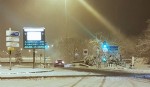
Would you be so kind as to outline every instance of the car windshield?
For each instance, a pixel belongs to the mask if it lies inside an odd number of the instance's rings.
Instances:
[[[23,87],[27,85],[26,87],[121,87],[150,87],[150,81],[144,81],[150,78],[150,0],[0,0],[0,87]],[[33,81],[28,80],[25,83],[23,79],[32,79]],[[13,78],[18,80],[11,81],[14,79]],[[23,83],[22,85],[20,81]]]

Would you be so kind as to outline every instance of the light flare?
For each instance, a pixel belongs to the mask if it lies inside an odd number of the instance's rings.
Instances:
[[[120,32],[116,30],[120,30],[118,29],[114,26],[101,14],[97,11],[84,0],[79,0],[79,1],[91,14],[97,18],[99,22],[103,24],[106,28],[107,29],[114,35],[119,37],[118,38],[122,40],[122,39],[127,41],[131,43],[132,45],[133,42],[126,38],[128,37],[125,36]]]

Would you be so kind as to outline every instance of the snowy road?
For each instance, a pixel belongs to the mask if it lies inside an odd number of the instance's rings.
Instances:
[[[33,79],[23,79],[7,80],[1,80],[0,83],[0,87],[149,87],[150,85],[150,80],[139,79],[124,77],[74,77],[62,78],[58,78],[52,77],[54,78],[49,78]]]
[[[131,77],[126,77],[106,76],[108,75],[104,76],[103,74],[99,73],[85,72],[81,71],[77,71],[67,70],[59,68],[52,68],[55,70],[50,72],[31,73],[26,73],[28,72],[35,71],[33,72],[41,71],[41,69],[19,68],[14,68],[14,69],[10,71],[11,70],[1,68],[1,77],[15,77],[19,76],[24,77],[29,76],[48,76],[48,78],[41,77],[37,78],[19,79],[1,79],[0,82],[0,87],[149,87],[150,85],[150,80],[137,78]],[[22,71],[27,72],[22,74]],[[44,70],[48,70],[46,69],[42,69],[42,71]],[[63,76],[65,77],[60,77]]]

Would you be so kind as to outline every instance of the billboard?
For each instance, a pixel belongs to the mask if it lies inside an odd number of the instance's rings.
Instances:
[[[24,27],[23,30],[23,44],[24,48],[29,49],[45,49],[45,28],[43,27],[33,28],[35,27]]]

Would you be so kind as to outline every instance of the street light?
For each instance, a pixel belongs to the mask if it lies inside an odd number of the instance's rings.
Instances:
[[[52,47],[54,47],[53,43],[51,46]]]

